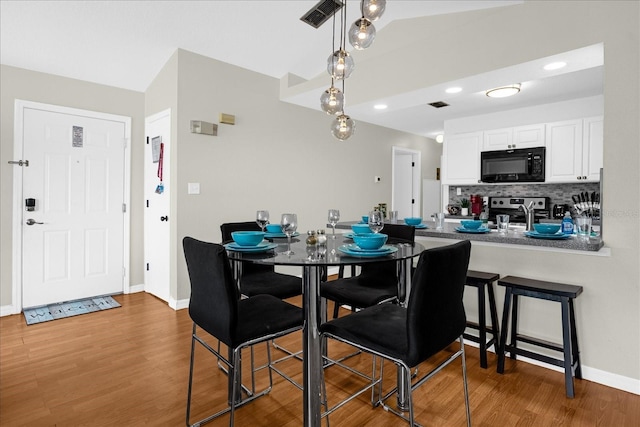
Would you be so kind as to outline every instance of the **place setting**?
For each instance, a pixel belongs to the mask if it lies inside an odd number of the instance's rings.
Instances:
[[[352,227],[353,232],[351,237],[355,243],[342,245],[337,250],[348,256],[364,258],[379,257],[391,254],[397,251],[396,247],[385,244],[387,240],[388,236],[379,232],[384,228],[384,221],[381,211],[373,211],[368,215],[368,224],[353,224]]]
[[[539,223],[537,224],[533,224],[534,230],[532,231],[526,231],[523,233],[525,236],[537,239],[560,240],[569,239],[572,235],[563,233],[561,229],[561,224],[543,223]]]
[[[481,234],[490,232],[490,229],[485,226],[481,220],[461,220],[461,226],[455,228],[456,231],[462,233]]]
[[[224,245],[227,250],[239,252],[256,253],[265,252],[275,248],[279,245],[264,240],[265,233],[261,231],[236,231],[231,233],[233,241]]]
[[[426,229],[428,228],[427,224],[424,224],[421,217],[407,217],[403,219],[406,225],[412,226],[417,229]]]

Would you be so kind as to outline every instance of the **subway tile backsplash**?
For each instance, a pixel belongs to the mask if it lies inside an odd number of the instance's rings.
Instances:
[[[505,184],[495,185],[451,186],[449,186],[449,204],[458,204],[460,199],[465,198],[469,199],[471,195],[476,195],[492,197],[549,197],[551,205],[558,204],[565,204],[574,205],[571,196],[585,191],[589,193],[600,191],[600,183],[594,183],[549,184],[523,184],[503,185]],[[461,188],[461,196],[456,195],[456,188]]]

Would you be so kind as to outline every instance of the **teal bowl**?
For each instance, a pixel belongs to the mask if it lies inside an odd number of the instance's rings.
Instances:
[[[241,246],[257,246],[263,240],[265,233],[260,231],[238,231],[230,233],[234,242]]]
[[[412,225],[415,226],[421,224],[422,220],[422,218],[420,217],[407,217],[409,218],[404,218],[404,222],[408,225]]]
[[[373,250],[381,248],[386,242],[388,237],[386,234],[376,233],[369,233],[367,234],[354,235],[353,238],[355,244],[362,249]]]
[[[267,232],[272,233],[282,233],[282,228],[280,224],[267,224],[266,227]]]
[[[366,234],[371,233],[371,231],[368,224],[352,224],[351,227],[353,231],[356,235],[361,234]]]
[[[546,223],[539,223],[537,224],[533,224],[535,231],[541,234],[553,234],[557,233],[560,229],[561,228],[561,224]]]
[[[482,220],[463,220],[462,219],[461,224],[465,229],[474,230],[479,229],[482,224]]]
[[[362,223],[367,224],[368,224],[368,217],[369,219],[368,215],[363,215],[362,218]]]

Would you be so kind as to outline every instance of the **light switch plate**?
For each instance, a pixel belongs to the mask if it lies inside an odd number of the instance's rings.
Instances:
[[[198,183],[188,183],[188,194],[200,194],[200,184]]]

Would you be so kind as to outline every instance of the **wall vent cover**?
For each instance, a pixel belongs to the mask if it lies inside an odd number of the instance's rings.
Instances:
[[[299,19],[315,28],[318,28],[339,10],[343,7],[343,2],[340,0],[322,0],[314,6],[303,16]]]
[[[450,105],[445,102],[441,101],[437,101],[437,102],[427,104],[435,108],[440,108],[445,107]]]

